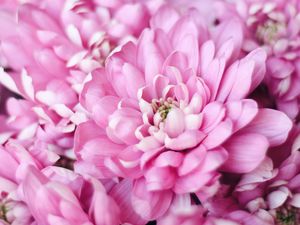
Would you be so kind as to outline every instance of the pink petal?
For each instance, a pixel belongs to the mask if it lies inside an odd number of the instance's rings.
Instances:
[[[219,25],[214,35],[216,42],[217,49],[221,49],[220,48],[223,44],[224,43],[230,39],[231,39],[234,44],[234,50],[232,54],[232,60],[240,54],[240,50],[242,45],[243,37],[242,25],[238,20],[234,19],[229,19]]]
[[[145,85],[144,74],[143,76],[142,72],[132,65],[128,63],[125,63],[123,66],[122,70],[124,75],[126,78],[126,87],[128,94],[131,98],[137,98],[138,89]]]
[[[274,209],[279,207],[282,206],[287,199],[288,197],[288,193],[280,190],[276,190],[276,191],[271,192],[268,196],[267,198],[270,209]]]
[[[300,208],[300,193],[296,193],[298,194],[294,194],[290,203],[291,205],[297,208]]]
[[[258,134],[248,133],[241,134],[237,134],[230,139],[224,144],[224,148],[228,151],[229,157],[222,170],[227,172],[240,173],[246,173],[250,172],[256,168],[265,158],[266,152],[269,146],[268,140],[263,136]]]
[[[179,137],[173,138],[169,138],[167,137],[165,141],[165,147],[174,150],[183,150],[195,147],[196,146],[204,139],[206,135],[203,132],[195,130],[188,130],[178,136]]]
[[[163,6],[158,11],[152,18],[150,23],[152,28],[159,29],[159,28],[163,30],[166,33],[168,33],[170,29],[171,28],[172,28],[179,18],[178,12],[171,7]]]
[[[183,159],[183,155],[179,152],[169,151],[167,151],[162,153],[155,159],[154,166],[161,167],[171,166],[172,167],[178,167],[181,163]]]
[[[146,189],[146,185],[144,180],[140,179],[135,181],[132,191],[132,204],[135,211],[143,218],[147,220],[154,220],[165,214],[169,207],[171,203],[173,197],[173,193],[170,191],[159,191],[155,192],[149,191]]]
[[[292,63],[283,60],[279,58],[276,58],[272,57],[274,58],[269,58],[267,61],[268,70],[270,71],[270,75],[274,78],[282,79],[286,78],[292,74],[294,72],[295,68]]]
[[[142,219],[139,214],[138,214],[134,211],[133,206],[131,202],[132,191],[133,185],[131,181],[127,179],[123,180],[119,183],[115,185],[109,193],[112,198],[117,202],[120,209],[121,209],[120,214],[120,218],[123,223],[129,223],[138,225],[142,225],[146,224],[146,220]]]
[[[270,144],[270,146],[274,146],[282,144],[286,139],[293,125],[291,120],[283,113],[282,112],[270,109],[260,109],[258,113],[252,122],[246,127],[244,131],[247,132],[251,132],[263,135],[267,138]]]
[[[207,105],[206,105],[203,111],[203,119],[202,128],[205,133],[207,133],[211,131],[222,121],[225,116],[225,109],[223,105],[221,103],[217,102],[213,102]]]
[[[184,131],[185,127],[185,116],[181,109],[174,108],[170,110],[165,121],[165,125],[164,129],[166,133],[167,133],[169,137],[174,138],[180,135]]]
[[[252,100],[248,99],[244,99],[240,101],[235,101],[226,103],[226,107],[227,109],[226,111],[227,115],[233,123],[233,129],[235,132],[249,124],[255,117],[257,115],[258,111],[258,106],[256,102]]]
[[[206,147],[207,149],[211,149],[219,146],[224,142],[232,135],[233,131],[233,126],[231,121],[230,120],[226,120],[224,121],[219,123],[212,131],[208,133],[206,138],[204,139],[203,143]]]
[[[148,191],[158,191],[171,189],[174,185],[176,180],[176,175],[174,169],[170,167],[153,167],[146,171],[145,176],[147,188]]]
[[[207,74],[207,72],[206,72],[209,68],[209,66],[213,60],[215,55],[215,46],[213,41],[211,39],[203,44],[202,45],[200,51],[200,56],[201,70],[201,74]]]
[[[264,49],[260,48],[257,49],[249,53],[245,58],[245,60],[253,61],[255,62],[255,66],[253,74],[251,79],[252,79],[251,87],[250,92],[254,90],[261,82],[264,78],[266,71],[266,63],[267,55]]]
[[[116,109],[119,102],[119,100],[117,97],[113,96],[105,96],[97,101],[94,105],[91,110],[92,112],[92,116],[96,123],[103,128],[107,127],[108,125],[109,116],[111,116]]]
[[[201,165],[204,160],[206,156],[207,150],[201,144],[200,146],[188,153],[185,156],[181,166],[178,169],[178,174],[179,176],[183,176],[191,172]]]

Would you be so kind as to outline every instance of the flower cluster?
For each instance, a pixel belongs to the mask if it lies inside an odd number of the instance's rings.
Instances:
[[[59,0],[0,0],[0,146],[0,225],[268,225],[300,225],[300,3],[295,0]]]

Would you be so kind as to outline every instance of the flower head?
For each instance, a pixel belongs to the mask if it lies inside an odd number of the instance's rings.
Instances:
[[[243,43],[243,49],[248,52],[259,46],[265,48],[268,54],[267,65],[266,82],[271,92],[276,99],[277,107],[288,114],[291,118],[295,118],[299,112],[299,98],[300,94],[299,87],[299,65],[300,33],[299,25],[300,19],[299,15],[300,9],[299,2],[294,0],[284,1],[280,0],[266,1],[258,1],[247,0],[243,1],[236,1],[234,6],[223,1],[219,6],[221,12],[221,18],[225,19],[229,16],[234,16],[240,19],[244,25],[245,39]]]
[[[239,23],[234,20],[220,25],[213,36],[203,25],[195,10],[192,15],[181,15],[171,8],[162,7],[151,21],[151,29],[144,31],[136,44],[131,42],[124,45],[121,50],[108,58],[105,69],[99,70],[93,74],[93,79],[84,86],[80,101],[90,114],[91,120],[78,126],[76,134],[75,149],[77,156],[76,171],[83,173],[88,173],[100,178],[122,177],[135,179],[134,191],[136,202],[140,203],[133,207],[147,219],[154,219],[166,210],[172,199],[172,193],[182,194],[201,191],[209,187],[214,187],[218,179],[218,168],[228,172],[243,173],[254,170],[264,158],[267,148],[282,143],[291,127],[291,122],[282,112],[266,109],[259,109],[253,100],[244,98],[263,80],[266,54],[259,48],[243,58],[237,59],[242,38]],[[155,215],[147,213],[141,205],[153,201],[151,196],[159,193],[163,196],[165,203]],[[141,195],[147,189],[150,193]],[[284,120],[287,127],[281,126]],[[236,32],[227,32],[232,29]],[[272,121],[275,116],[277,121]],[[167,15],[169,20],[164,19]]]
[[[300,187],[298,183],[299,177],[299,151],[293,153],[277,168],[272,168],[272,161],[268,159],[255,171],[243,177],[240,183],[237,187],[237,195],[241,203],[252,213],[261,210],[267,211],[273,218],[276,224],[298,224],[300,221],[299,213],[300,208],[299,201],[299,193]]]
[[[149,23],[150,9],[145,2],[122,0],[109,4],[104,1],[84,1],[80,0],[72,1],[41,1],[29,0],[16,3],[13,10],[0,10],[1,21],[0,28],[7,31],[0,35],[0,52],[1,64],[10,70],[0,68],[0,82],[11,90],[24,98],[26,100],[11,100],[8,104],[9,118],[7,123],[13,126],[12,130],[15,138],[24,139],[32,138],[41,142],[45,142],[54,148],[57,153],[64,155],[73,147],[73,135],[76,125],[85,120],[84,112],[78,105],[80,92],[84,82],[89,79],[89,73],[95,69],[102,67],[106,58],[116,46],[126,39],[135,39]],[[18,120],[22,120],[22,124],[17,124]],[[17,106],[18,110],[14,111]]]

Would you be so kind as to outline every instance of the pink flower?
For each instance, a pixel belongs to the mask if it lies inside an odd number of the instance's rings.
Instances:
[[[300,37],[299,18],[300,6],[298,0],[290,0],[286,1],[278,0],[269,1],[251,0],[246,0],[242,1],[235,1],[236,5],[229,5],[223,1],[220,8],[221,14],[225,13],[225,17],[234,15],[239,17],[244,24],[244,29],[246,36],[243,45],[243,49],[248,52],[260,46],[266,49],[268,53],[266,82],[272,94],[275,96],[278,108],[288,114],[291,118],[295,118],[299,114],[300,91],[299,87],[300,83],[299,74],[300,74],[299,63]]]
[[[33,106],[27,111],[32,111],[30,115],[22,116],[23,120],[31,120],[35,115],[36,119],[28,129],[17,136],[27,134],[41,141],[46,141],[50,144],[55,143],[60,151],[69,150],[73,144],[72,136],[76,125],[85,120],[84,114],[78,105],[78,94],[81,90],[84,82],[89,79],[88,73],[101,66],[109,53],[120,43],[129,38],[134,39],[149,24],[150,10],[145,3],[121,0],[109,4],[104,1],[83,1],[79,0],[73,1],[41,1],[30,0],[17,4],[18,10],[0,9],[0,29],[6,30],[5,34],[0,33],[0,64],[11,70],[0,69],[0,82],[11,90],[25,98],[28,106]],[[13,105],[17,105],[16,100]]]
[[[81,103],[90,114],[91,119],[87,122],[79,125],[75,135],[75,151],[77,155],[76,171],[90,174],[98,178],[106,178],[121,177],[134,179],[132,198],[133,206],[138,214],[145,219],[155,219],[164,214],[172,201],[173,193],[182,194],[200,191],[209,186],[213,187],[219,176],[218,169],[229,172],[246,173],[255,169],[264,158],[268,147],[284,143],[292,124],[285,114],[271,109],[258,109],[256,102],[245,97],[260,83],[264,76],[266,55],[263,50],[257,49],[240,59],[237,58],[242,40],[242,31],[237,20],[229,21],[220,25],[212,36],[201,24],[202,19],[198,17],[197,10],[188,15],[181,16],[174,10],[164,6],[151,20],[152,29],[144,31],[136,44],[131,42],[124,45],[121,50],[109,57],[105,68],[94,72],[92,80],[85,85],[81,97]],[[151,210],[160,201],[160,205],[155,212]]]
[[[84,179],[70,171],[62,168],[48,167],[42,173],[34,168],[31,167],[24,181],[23,186],[24,199],[38,224],[51,225],[60,224],[79,225],[115,225],[120,224],[118,215],[119,213],[119,208],[112,198],[107,195],[104,188],[100,182],[92,178]]]
[[[206,215],[207,214],[212,221],[217,221],[221,218],[227,220],[229,224],[234,223],[232,224],[245,225],[274,225],[274,221],[272,217],[268,212],[263,209],[258,210],[255,212],[250,212],[246,210],[243,206],[239,205],[233,194],[227,186],[224,185],[220,188],[220,192],[203,204],[207,211]],[[220,225],[224,225],[221,222]]]
[[[265,209],[273,218],[276,224],[283,224],[288,221],[292,224],[296,224],[300,222],[299,211],[300,213],[300,189],[299,180],[300,172],[299,168],[300,162],[300,156],[299,151],[293,153],[282,163],[278,169],[274,168],[271,160],[267,160],[256,170],[244,176],[238,185],[236,191],[240,201],[250,212],[254,213]]]
[[[61,155],[66,155],[73,146],[73,135],[69,133],[68,127],[75,127],[64,123],[62,119],[58,124],[52,124],[50,119],[46,117],[43,122],[43,118],[38,118],[38,114],[33,110],[36,109],[34,103],[30,101],[22,99],[17,100],[11,96],[6,102],[6,110],[8,115],[4,115],[2,124],[6,124],[1,131],[0,142],[3,144],[11,138],[15,139],[24,144],[26,143],[26,148],[34,148],[42,154],[50,154],[55,155],[54,153]],[[57,114],[53,117],[57,118]]]
[[[39,169],[43,168],[43,163],[46,163],[47,159],[44,158],[42,163],[30,152],[16,142],[10,141],[5,146],[0,148],[0,204],[1,208],[0,213],[0,224],[21,224],[28,225],[32,224],[34,220],[27,206],[23,201],[22,196],[19,191],[19,186],[22,182],[27,172],[27,166],[30,165],[35,167]]]

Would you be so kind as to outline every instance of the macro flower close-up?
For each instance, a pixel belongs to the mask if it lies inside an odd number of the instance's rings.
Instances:
[[[300,225],[300,113],[300,3],[295,0],[55,0],[0,0],[0,108],[0,225]]]

